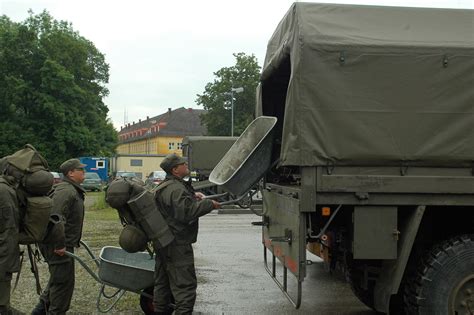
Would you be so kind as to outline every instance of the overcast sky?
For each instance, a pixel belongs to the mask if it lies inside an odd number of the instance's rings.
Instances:
[[[214,80],[213,73],[223,67],[232,66],[235,60],[232,54],[239,52],[256,55],[261,67],[265,56],[266,44],[277,25],[294,1],[284,0],[242,0],[238,1],[218,0],[171,1],[149,0],[0,0],[0,15],[6,15],[15,21],[22,21],[28,16],[27,12],[30,8],[37,14],[46,9],[56,20],[65,20],[72,23],[74,30],[93,42],[100,51],[105,54],[106,61],[110,66],[110,80],[108,86],[111,94],[104,100],[109,109],[109,116],[118,130],[124,123],[126,110],[128,122],[158,115],[170,108],[188,107],[199,108],[195,102],[197,94],[202,94],[207,83]],[[450,8],[474,8],[474,0],[380,0],[338,1],[317,1],[317,2],[348,3],[379,5],[431,7]]]

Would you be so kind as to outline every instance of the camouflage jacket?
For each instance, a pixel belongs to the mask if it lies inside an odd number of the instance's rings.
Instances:
[[[156,188],[155,195],[155,200],[160,211],[166,220],[170,229],[174,234],[176,243],[181,245],[195,243],[197,239],[198,229],[198,218],[212,211],[213,209],[213,204],[211,200],[197,200],[194,195],[194,189],[190,184],[174,176],[169,176]]]
[[[6,177],[0,175],[0,281],[3,281],[11,279],[11,273],[19,271],[20,259],[20,252],[18,243],[19,239],[19,208],[16,193],[10,180]]]
[[[58,214],[62,215],[65,221],[64,231],[64,245],[67,247],[79,247],[79,242],[81,238],[82,234],[84,215],[84,196],[85,192],[81,186],[74,182],[66,178],[65,177],[64,181],[58,184],[54,187],[54,191],[51,196],[53,201],[53,205],[52,214]],[[60,247],[61,244],[56,244],[56,248]],[[58,242],[62,242],[63,240],[58,240]]]

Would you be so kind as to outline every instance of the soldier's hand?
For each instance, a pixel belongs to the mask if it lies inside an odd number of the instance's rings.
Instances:
[[[213,208],[216,209],[221,208],[221,204],[218,202],[214,200],[211,200],[213,204]]]
[[[65,255],[66,247],[59,249],[55,249],[54,252],[56,255],[63,256]]]
[[[205,198],[205,195],[203,193],[199,192],[195,192],[195,197],[197,200],[201,200]]]

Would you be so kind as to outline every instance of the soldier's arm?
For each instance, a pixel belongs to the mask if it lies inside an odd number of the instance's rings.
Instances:
[[[63,222],[59,224],[64,225],[68,218],[71,204],[75,196],[67,189],[57,189],[54,193],[52,198],[53,204],[52,213],[60,216]],[[59,228],[59,226],[55,234],[55,240],[52,241],[54,245],[55,249],[61,249],[65,247],[65,237],[64,228]]]
[[[214,209],[214,205],[212,201],[207,199],[201,200],[199,201],[185,191],[179,190],[174,190],[170,195],[171,199],[171,203],[173,208],[176,220],[187,223],[191,222],[204,215],[210,212]]]

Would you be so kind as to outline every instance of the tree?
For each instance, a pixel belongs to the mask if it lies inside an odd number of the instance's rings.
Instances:
[[[256,58],[253,54],[249,56],[244,53],[233,54],[236,59],[236,65],[222,68],[213,74],[217,77],[214,82],[206,84],[204,93],[198,96],[196,103],[203,106],[208,112],[202,117],[204,123],[207,127],[209,135],[220,136],[227,136],[231,135],[231,96],[230,94],[231,88],[244,87],[243,93],[234,94],[234,135],[240,135],[243,131],[254,118],[255,109],[256,89],[259,81],[260,69]]]
[[[108,110],[102,99],[109,94],[105,86],[109,78],[109,67],[103,55],[92,43],[74,31],[70,23],[55,20],[46,10],[36,16],[30,11],[30,15],[24,22],[18,23],[12,22],[7,16],[0,16],[0,117],[0,157],[10,154],[19,149],[26,143],[31,143],[44,155],[52,168],[57,168],[62,161],[74,157],[94,155],[108,156],[113,153],[117,144],[117,133],[107,116]]]

